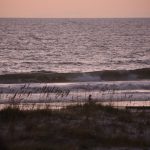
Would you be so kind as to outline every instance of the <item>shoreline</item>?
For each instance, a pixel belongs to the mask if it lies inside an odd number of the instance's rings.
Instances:
[[[42,83],[20,84],[0,84],[0,103],[6,104],[13,103],[19,104],[42,103],[50,103],[52,106],[55,102],[57,106],[58,105],[62,104],[63,105],[67,105],[70,103],[84,103],[88,102],[89,95],[93,96],[92,97],[93,102],[102,103],[106,103],[117,106],[117,107],[136,106],[142,107],[143,106],[147,107],[150,106],[150,82],[149,80],[147,81],[125,81],[93,82],[87,82],[65,83]]]
[[[0,103],[0,110],[1,110],[9,108],[16,108],[23,111],[29,110],[27,111],[34,110],[43,110],[47,109],[52,110],[59,110],[64,109],[68,107],[82,106],[87,105],[100,105],[104,107],[108,107],[107,106],[120,110],[124,110],[139,111],[143,111],[150,112],[150,100],[144,101],[138,100],[140,101],[130,101],[132,100],[124,101],[113,101],[109,100],[111,101],[91,101],[93,102],[85,101],[78,101],[80,102],[74,101],[70,101],[61,102],[63,101],[54,102],[56,101],[50,102],[47,101],[43,102],[13,102],[15,103],[10,102],[6,103]]]
[[[109,70],[92,72],[78,73],[66,73],[44,72],[36,72],[28,73],[12,74],[0,75],[0,98],[1,102],[4,101],[9,101],[13,100],[17,102],[25,103],[25,101],[29,103],[32,102],[38,103],[39,102],[51,101],[52,102],[56,100],[60,102],[60,103],[64,101],[66,103],[72,100],[79,102],[79,103],[83,101],[86,102],[88,98],[88,95],[92,95],[93,100],[99,100],[99,102],[103,101],[106,103],[115,103],[116,100],[118,105],[123,105],[124,102],[124,107],[128,105],[131,106],[138,105],[134,103],[136,102],[141,103],[139,107],[143,106],[148,107],[150,104],[144,104],[149,102],[150,98],[150,68],[142,68],[144,69],[128,70]]]

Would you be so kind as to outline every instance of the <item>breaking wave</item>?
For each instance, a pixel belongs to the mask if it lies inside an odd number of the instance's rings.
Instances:
[[[111,81],[130,81],[145,80],[149,80],[150,78],[150,68],[141,68],[143,69],[129,70],[109,70],[90,72],[84,72],[70,73],[66,73],[48,72],[44,71],[36,72],[24,73],[10,74],[0,75],[0,83],[42,83],[51,83],[70,82],[92,82]]]

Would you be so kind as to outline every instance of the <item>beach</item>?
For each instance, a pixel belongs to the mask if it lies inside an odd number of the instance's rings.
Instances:
[[[150,74],[150,18],[128,18],[86,19],[82,18],[78,19],[58,19],[15,18],[0,18],[0,127],[0,150],[59,150],[57,149],[65,150],[116,150],[148,150],[150,146],[149,140],[150,138]]]

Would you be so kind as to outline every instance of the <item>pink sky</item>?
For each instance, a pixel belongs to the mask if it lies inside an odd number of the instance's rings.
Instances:
[[[150,0],[0,0],[0,17],[25,17],[56,18],[96,18],[115,17],[150,17]]]

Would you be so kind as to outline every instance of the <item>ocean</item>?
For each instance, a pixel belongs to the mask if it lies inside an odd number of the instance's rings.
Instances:
[[[32,93],[31,98],[28,97],[29,101],[33,101],[35,99],[41,102],[41,98],[37,97],[37,92],[38,90],[40,97],[42,92],[39,89],[43,87],[57,88],[57,91],[69,90],[68,95],[57,95],[56,92],[51,92],[53,95],[49,97],[48,96],[44,99],[75,100],[80,99],[88,99],[89,94],[91,94],[93,99],[101,99],[106,100],[110,99],[121,100],[150,100],[150,19],[93,19],[15,19],[0,19],[0,90],[0,98],[1,102],[13,99],[14,95],[11,97],[12,93]],[[28,79],[30,80],[24,82],[19,79],[14,81],[11,77],[9,80],[3,81],[3,76],[14,74],[27,74],[34,75],[40,73],[47,74],[46,79],[38,80]],[[61,81],[54,76],[60,77],[62,82],[62,75],[65,83],[52,83],[50,82]],[[27,97],[22,96],[16,96],[16,99],[20,99],[27,100]],[[47,80],[47,76],[52,76],[52,80]],[[102,97],[105,93],[106,97]],[[45,83],[39,83],[43,81]]]
[[[52,71],[61,73],[64,72],[89,72],[105,70],[131,70],[142,68],[150,68],[150,19],[0,19],[0,74],[24,72],[41,71]]]

